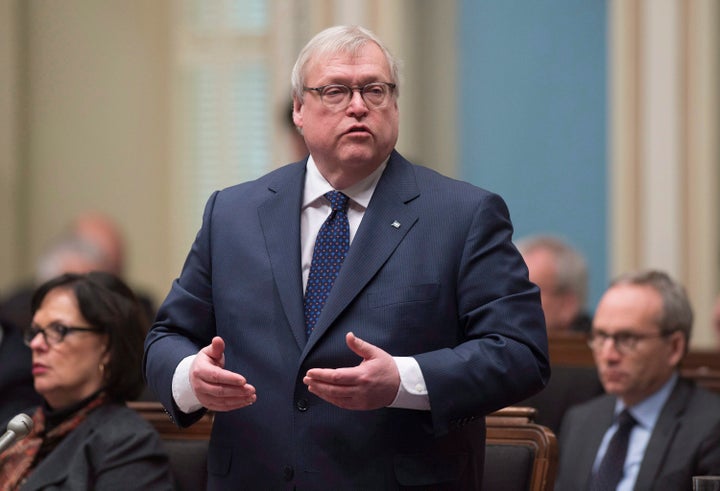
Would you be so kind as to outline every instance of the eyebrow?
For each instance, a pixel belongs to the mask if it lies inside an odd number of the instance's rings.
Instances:
[[[601,332],[605,334],[611,335],[620,334],[649,334],[649,332],[644,332],[641,328],[628,326],[619,328],[613,333],[608,332],[607,330],[601,327],[593,327],[591,328],[591,332]]]
[[[54,321],[47,322],[44,326],[37,323],[33,321],[31,325],[42,329],[46,329],[55,326],[73,327],[74,326],[82,326],[82,322],[68,322],[60,320],[52,320]]]

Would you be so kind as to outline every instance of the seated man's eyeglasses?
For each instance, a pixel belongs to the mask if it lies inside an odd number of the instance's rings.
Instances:
[[[636,349],[638,342],[645,339],[656,338],[663,338],[670,335],[675,331],[663,331],[655,333],[651,333],[643,334],[630,331],[622,331],[610,334],[600,330],[593,330],[590,334],[588,340],[588,344],[591,349],[595,351],[599,351],[604,347],[605,343],[608,339],[612,340],[613,345],[616,350],[623,355]]]
[[[29,346],[34,338],[41,333],[47,346],[53,346],[62,342],[69,333],[77,331],[96,332],[104,332],[104,329],[95,327],[67,326],[57,323],[53,323],[44,328],[44,329],[37,325],[33,324],[23,330],[23,335],[24,343]]]
[[[327,107],[335,111],[345,110],[349,105],[354,92],[358,91],[368,108],[375,109],[384,107],[390,99],[390,97],[396,87],[396,84],[384,82],[374,82],[358,87],[352,87],[341,84],[332,84],[316,87],[303,87],[303,91],[309,91],[316,92],[320,97],[322,103]]]

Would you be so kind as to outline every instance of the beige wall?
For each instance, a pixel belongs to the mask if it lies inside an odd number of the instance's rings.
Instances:
[[[4,201],[0,211],[0,293],[32,275],[33,263],[44,245],[58,234],[76,213],[91,208],[108,213],[120,223],[129,243],[127,275],[131,285],[147,290],[160,302],[179,271],[190,244],[171,244],[172,224],[179,220],[171,208],[172,156],[171,127],[172,110],[173,16],[179,3],[170,0],[62,0],[0,0],[0,136],[0,192]],[[452,175],[456,159],[454,112],[455,85],[454,2],[420,2],[413,0],[338,0],[334,1],[276,0],[275,9],[294,12],[292,22],[301,14],[307,16],[295,29],[302,41],[322,27],[335,23],[364,23],[379,33],[405,62],[405,81],[412,80],[415,86],[405,83],[401,97],[402,116],[399,148],[411,158],[423,155],[425,163]],[[429,98],[422,80],[433,80],[433,95]],[[426,34],[431,25],[432,39]]]
[[[0,294],[4,285],[11,283],[21,272],[18,259],[14,253],[18,223],[17,207],[18,191],[16,184],[19,180],[17,136],[18,128],[17,122],[18,104],[18,84],[17,75],[18,51],[17,32],[14,20],[16,16],[16,6],[14,1],[0,0],[0,273]]]
[[[611,36],[610,104],[611,116],[611,192],[609,199],[611,213],[611,265],[613,274],[640,268],[659,268],[667,271],[686,286],[695,311],[695,326],[692,341],[694,347],[712,346],[716,341],[711,318],[715,297],[720,288],[720,225],[718,218],[720,183],[719,107],[720,65],[719,3],[714,0],[697,0],[690,3],[679,0],[613,0],[609,5]]]
[[[19,80],[20,90],[13,93],[11,102],[3,101],[0,133],[12,132],[16,123],[19,129],[9,145],[2,145],[2,190],[18,197],[2,213],[4,231],[12,230],[0,244],[5,274],[0,280],[2,289],[31,276],[34,261],[44,244],[59,232],[75,213],[88,209],[98,209],[115,217],[126,234],[129,242],[128,276],[132,284],[163,294],[168,286],[168,269],[163,253],[167,208],[165,178],[167,167],[167,58],[168,22],[165,2],[69,0],[61,3],[41,0],[23,1],[2,0],[2,36],[15,32],[17,38],[0,60],[0,80]],[[14,104],[21,105],[15,115]]]

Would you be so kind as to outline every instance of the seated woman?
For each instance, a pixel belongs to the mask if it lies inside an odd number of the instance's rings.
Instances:
[[[124,403],[133,399],[144,389],[141,371],[142,344],[145,330],[141,307],[131,290],[114,275],[93,271],[86,274],[65,274],[42,284],[35,292],[32,299],[33,324],[24,330],[24,342],[31,348],[34,388],[45,400],[32,414],[34,427],[30,434],[0,455],[0,490],[70,489],[75,490],[143,489],[156,490],[172,489],[169,464],[159,436],[152,426]]]

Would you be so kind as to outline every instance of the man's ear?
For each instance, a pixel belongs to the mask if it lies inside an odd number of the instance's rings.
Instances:
[[[687,344],[687,340],[684,334],[680,331],[675,331],[669,335],[669,341],[671,344],[671,348],[670,361],[673,366],[677,366],[685,355]]]
[[[293,121],[296,127],[300,130],[302,129],[303,125],[302,109],[303,105],[301,100],[300,100],[295,96],[293,96]]]

